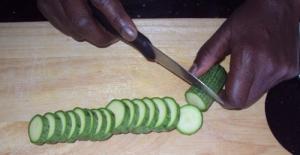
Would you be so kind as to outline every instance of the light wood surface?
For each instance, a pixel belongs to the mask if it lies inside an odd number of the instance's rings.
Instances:
[[[0,154],[26,154],[30,155],[37,154],[41,155],[46,154],[81,154],[88,155],[97,154],[118,155],[123,154],[128,155],[135,154],[140,155],[144,154],[159,155],[176,154],[180,155],[213,154],[230,155],[234,154],[241,155],[247,154],[251,155],[262,154],[289,154],[279,144],[272,135],[267,124],[264,111],[264,103],[265,97],[261,98],[254,106],[242,111],[230,111],[222,109],[218,104],[214,104],[209,111],[204,114],[204,126],[197,134],[190,136],[184,136],[175,131],[168,133],[141,135],[117,135],[105,142],[86,142],[82,141],[71,144],[62,144],[38,146],[30,144],[27,134],[27,125],[32,116],[38,113],[42,114],[48,111],[53,112],[57,110],[69,110],[77,106],[88,108],[95,108],[103,106],[113,98],[138,98],[146,96],[152,97],[157,96],[172,96],[181,104],[185,104],[184,91],[188,88],[187,84],[156,64],[148,62],[136,51],[130,47],[120,42],[108,48],[100,49],[85,43],[78,43],[60,33],[48,23],[0,23]],[[149,37],[155,45],[185,67],[189,68],[199,48],[216,30],[224,20],[220,19],[161,19],[159,20],[136,20],[137,27]],[[229,58],[221,63],[228,69]]]

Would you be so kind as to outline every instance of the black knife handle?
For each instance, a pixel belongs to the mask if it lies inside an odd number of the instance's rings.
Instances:
[[[113,27],[109,22],[105,16],[89,1],[91,0],[88,0],[88,3],[91,9],[94,16],[101,25],[108,31],[117,37],[124,42],[138,50],[146,59],[150,61],[154,61],[155,59],[155,54],[152,47],[152,44],[148,38],[140,32],[138,30],[138,34],[136,39],[130,42],[124,40],[120,35]]]

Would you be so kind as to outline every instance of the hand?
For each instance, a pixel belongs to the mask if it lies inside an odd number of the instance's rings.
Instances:
[[[237,10],[233,14],[204,45],[199,51],[190,72],[198,76],[206,72],[210,67],[224,59],[226,55],[231,55],[230,69],[224,91],[220,93],[226,103],[225,108],[232,109],[240,109],[247,108],[255,102],[266,92],[273,86],[284,80],[289,79],[299,74],[300,57],[299,46],[300,45],[298,24],[299,20],[299,12],[300,8],[297,1],[287,0],[248,0]]]
[[[104,29],[96,20],[91,13],[91,9],[88,4],[86,0],[38,0],[37,3],[39,9],[42,13],[50,22],[53,25],[62,32],[67,35],[72,37],[78,41],[86,41],[98,47],[105,47],[117,41],[116,37],[111,34]],[[123,8],[119,0],[91,0],[92,4],[102,13],[104,14],[111,24],[121,35],[125,40],[130,41],[134,40],[137,36],[137,32],[136,28],[134,24]]]

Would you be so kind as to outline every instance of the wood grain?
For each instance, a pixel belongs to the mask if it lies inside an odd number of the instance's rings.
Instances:
[[[181,104],[185,104],[183,92],[188,88],[188,85],[159,66],[146,61],[139,53],[130,47],[120,42],[108,48],[102,49],[96,48],[86,43],[78,43],[63,35],[52,27],[49,23],[41,22],[33,23],[0,23],[0,154],[41,154],[83,154],[88,155],[97,154],[114,155],[148,154],[152,155],[183,154],[193,155],[200,154],[220,154],[225,155],[240,154],[288,154],[277,142],[268,128],[264,112],[264,103],[265,97],[261,98],[254,106],[242,111],[230,111],[222,109],[218,104],[214,104],[208,112],[204,114],[204,126],[198,133],[192,136],[183,136],[175,131],[168,133],[141,135],[134,135],[130,134],[114,136],[110,140],[102,142],[77,142],[73,144],[62,144],[38,146],[30,144],[27,134],[27,128],[28,122],[32,116],[38,113],[42,114],[48,111],[69,110],[77,106],[89,108],[95,108],[103,106],[114,98],[137,98],[147,96],[172,96]],[[190,66],[199,48],[216,30],[222,23],[224,19],[161,19],[159,20],[136,20],[137,27],[148,36],[156,46],[187,68]],[[221,64],[228,69],[229,58]]]

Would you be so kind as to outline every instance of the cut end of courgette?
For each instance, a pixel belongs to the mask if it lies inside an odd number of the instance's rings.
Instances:
[[[179,121],[177,125],[177,130],[181,133],[185,135],[190,135],[194,134],[202,127],[203,121],[203,117],[202,113],[196,106],[189,104],[187,105],[185,105],[180,108],[180,116]]]

